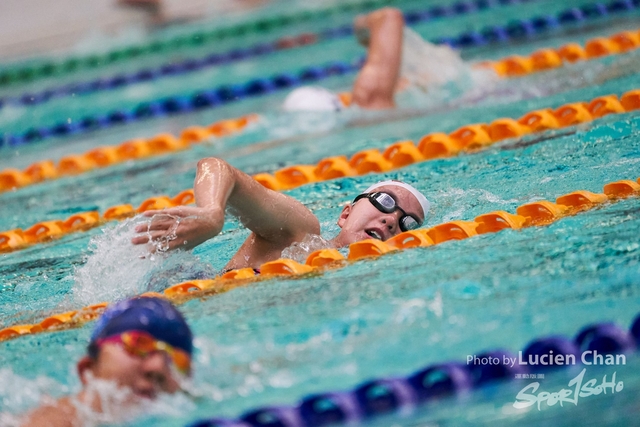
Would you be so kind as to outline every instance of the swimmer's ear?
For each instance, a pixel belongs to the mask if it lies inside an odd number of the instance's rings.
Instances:
[[[341,229],[343,226],[350,214],[352,209],[352,205],[351,204],[347,204],[343,209],[341,213],[337,222],[337,224]]]
[[[92,371],[95,366],[96,360],[90,357],[91,356],[86,355],[79,360],[77,364],[77,369],[78,375],[83,385],[86,385],[87,381],[87,374]]]

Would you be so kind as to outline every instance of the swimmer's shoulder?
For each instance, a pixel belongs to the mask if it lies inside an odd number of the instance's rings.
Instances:
[[[77,410],[70,400],[70,398],[63,398],[53,403],[42,405],[26,415],[21,421],[20,427],[79,427]]]

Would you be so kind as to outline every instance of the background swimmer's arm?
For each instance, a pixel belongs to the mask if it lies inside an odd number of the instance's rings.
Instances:
[[[395,108],[394,93],[398,80],[401,61],[404,20],[401,12],[394,8],[383,8],[366,15],[357,17],[354,23],[355,31],[359,41],[368,46],[367,60],[357,77],[353,89],[353,101],[362,108],[373,109]]]
[[[72,427],[78,424],[77,414],[75,409],[68,398],[64,398],[53,404],[39,407],[30,413],[22,420],[20,425],[23,427],[39,426],[44,427]]]

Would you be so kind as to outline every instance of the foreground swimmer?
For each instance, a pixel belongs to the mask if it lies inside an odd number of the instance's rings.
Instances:
[[[196,207],[185,206],[156,211],[147,211],[144,215],[152,218],[149,224],[137,226],[136,231],[142,233],[131,240],[135,244],[162,243],[165,249],[190,249],[219,234],[223,227],[225,210],[228,206],[231,211],[252,233],[224,269],[257,268],[264,263],[279,258],[283,250],[296,242],[304,241],[307,235],[320,235],[320,223],[313,213],[301,203],[289,196],[266,188],[246,174],[218,158],[207,158],[199,161],[194,186]],[[337,222],[342,231],[329,243],[334,247],[342,247],[354,242],[371,238],[386,240],[404,231],[416,228],[422,224],[429,209],[429,202],[419,191],[407,184],[397,181],[384,181],[370,187],[350,204],[344,207]]]
[[[354,31],[359,42],[368,49],[366,61],[355,80],[352,91],[351,102],[362,108],[376,110],[394,108],[395,104],[394,95],[399,82],[403,40],[404,19],[401,11],[394,8],[384,8],[357,17],[354,22]],[[284,102],[284,109],[290,111],[310,110],[319,111],[336,111],[346,107],[345,102],[341,100],[339,96],[319,87],[302,87],[292,92]]]
[[[189,327],[180,313],[168,302],[159,298],[141,297],[120,302],[109,307],[99,319],[92,333],[87,355],[78,362],[77,368],[83,387],[77,395],[63,398],[52,404],[40,407],[28,415],[22,425],[44,427],[66,427],[95,424],[96,420],[107,422],[116,422],[121,415],[144,401],[156,398],[159,393],[173,393],[180,390],[180,379],[191,374],[192,335]]]

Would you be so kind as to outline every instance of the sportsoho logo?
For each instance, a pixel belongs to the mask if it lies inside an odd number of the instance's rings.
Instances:
[[[608,381],[608,375],[604,375],[599,383],[597,378],[585,379],[587,369],[583,368],[580,373],[568,382],[568,388],[563,388],[557,391],[539,391],[540,382],[532,382],[519,391],[513,406],[518,409],[526,408],[536,404],[539,411],[544,403],[550,407],[556,405],[572,404],[577,406],[580,398],[585,398],[602,394],[613,394],[621,392],[624,388],[624,381],[616,381],[616,371]],[[568,354],[552,354],[537,356],[531,356],[524,360],[520,351],[517,362],[522,365],[539,366],[551,366],[576,365],[576,355]],[[580,361],[586,366],[599,365],[626,365],[626,356],[622,354],[602,356],[595,351],[586,351],[581,354]]]
[[[568,382],[568,387],[555,391],[540,391],[540,382],[531,382],[519,391],[512,406],[518,409],[527,408],[536,404],[539,411],[544,403],[548,406],[569,404],[578,405],[579,399],[602,394],[613,394],[621,392],[624,388],[624,381],[616,381],[616,371],[608,381],[608,375],[604,375],[600,382],[596,379],[585,379],[587,369],[583,368],[581,372]],[[518,365],[523,367],[544,366],[542,367],[576,365],[578,361],[576,355],[570,354],[555,354],[531,355],[524,357],[521,351],[517,357],[509,357],[505,355],[502,359],[497,357],[478,357],[474,355],[467,356],[467,365],[505,365],[511,367]],[[601,366],[626,365],[626,358],[624,354],[610,355],[602,355],[594,351],[585,351],[580,356],[580,362],[586,366],[603,365]],[[515,374],[517,378],[544,378],[544,374]]]

